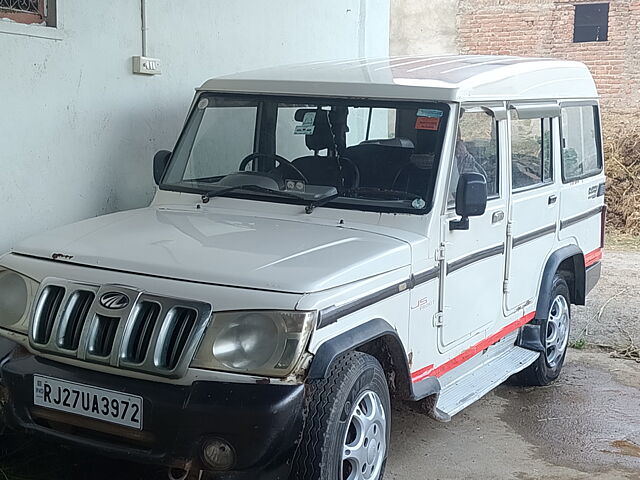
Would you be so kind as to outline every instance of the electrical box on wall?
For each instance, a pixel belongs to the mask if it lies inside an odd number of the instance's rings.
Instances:
[[[133,74],[156,75],[161,74],[160,60],[143,56],[132,56],[133,64]]]

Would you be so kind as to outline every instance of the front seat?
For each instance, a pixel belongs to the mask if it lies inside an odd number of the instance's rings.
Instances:
[[[329,118],[330,112],[326,110],[316,109],[298,109],[295,114],[295,121],[304,122],[307,114],[314,114],[312,133],[305,135],[305,144],[314,154],[296,158],[292,163],[304,174],[311,184],[333,186],[340,191],[353,186],[356,182],[357,174],[353,165],[349,162],[344,160],[338,155],[335,137]],[[319,155],[322,150],[327,150],[326,156]]]

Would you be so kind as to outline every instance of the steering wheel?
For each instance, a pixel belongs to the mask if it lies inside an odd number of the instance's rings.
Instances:
[[[245,171],[247,166],[252,162],[257,159],[263,157],[270,158],[276,160],[279,164],[287,167],[298,175],[300,179],[306,183],[310,183],[309,182],[305,175],[290,161],[276,154],[271,154],[265,153],[255,152],[245,157],[241,162],[239,166],[239,171]]]
[[[339,166],[342,168],[341,162],[345,162],[350,166],[352,170],[354,175],[353,174],[352,184],[349,188],[358,188],[360,185],[360,172],[359,168],[356,163],[351,160],[349,157],[339,156],[337,159]],[[344,180],[344,175],[343,178]]]

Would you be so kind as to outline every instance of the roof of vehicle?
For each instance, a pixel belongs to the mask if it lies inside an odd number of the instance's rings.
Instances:
[[[424,57],[414,56],[318,62],[261,69],[210,79],[199,90],[225,92],[317,96],[467,102],[465,101],[597,98],[596,86],[587,67],[579,62],[550,59],[507,56],[485,56],[446,55]]]

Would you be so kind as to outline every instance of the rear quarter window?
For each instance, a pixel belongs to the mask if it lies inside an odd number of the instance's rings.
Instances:
[[[592,105],[584,106],[566,106],[562,108],[561,118],[562,162],[562,170],[563,182],[566,183],[599,174],[602,170],[602,158],[600,142],[600,131],[598,111],[597,107]]]

